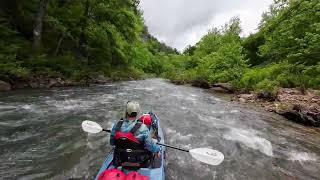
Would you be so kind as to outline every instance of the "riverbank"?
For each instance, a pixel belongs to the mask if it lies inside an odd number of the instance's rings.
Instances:
[[[260,92],[256,92],[242,93],[240,91],[236,91],[230,84],[226,83],[209,84],[205,81],[196,81],[189,84],[193,86],[202,88],[206,89],[210,89],[216,92],[233,94],[231,101],[235,101],[241,103],[248,103],[256,105],[261,107],[265,110],[269,112],[273,112],[283,116],[287,119],[294,122],[308,126],[320,127],[320,90],[308,89],[303,91],[295,88],[280,88],[273,96],[267,93]],[[182,85],[187,83],[181,82],[172,81],[173,84]]]
[[[61,87],[82,86],[90,86],[90,84],[102,84],[115,82],[120,81],[135,80],[140,79],[144,79],[147,77],[143,76],[123,76],[107,77],[103,75],[92,76],[88,76],[80,79],[69,78],[65,77],[52,77],[45,75],[35,75],[25,79],[18,79],[6,81],[0,80],[0,92],[3,91],[8,91],[17,89],[30,88],[46,88]]]

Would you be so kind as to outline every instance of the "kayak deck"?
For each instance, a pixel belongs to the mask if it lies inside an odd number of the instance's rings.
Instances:
[[[137,172],[143,175],[150,177],[150,180],[165,180],[165,169],[164,165],[165,155],[165,146],[161,147],[161,157],[159,158],[155,158],[152,166],[156,168],[140,168]],[[114,150],[111,150],[111,151],[107,156],[95,179],[98,180],[99,175],[107,169],[111,169],[116,167],[113,166],[113,156]],[[164,143],[164,138],[162,129],[160,125],[159,119],[155,116],[157,118],[158,126],[158,136],[161,138],[159,142],[162,143]],[[123,172],[127,174],[129,172],[133,170],[128,170],[122,169]]]

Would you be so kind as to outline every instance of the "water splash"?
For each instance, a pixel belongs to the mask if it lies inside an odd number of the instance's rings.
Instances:
[[[222,136],[227,140],[238,141],[242,143],[248,147],[253,149],[258,150],[268,156],[272,157],[273,155],[273,150],[271,142],[266,139],[263,138],[256,135],[256,132],[254,131],[232,128],[232,130]]]
[[[288,153],[289,157],[289,160],[296,161],[317,161],[318,158],[316,154],[312,153],[302,152],[293,151]]]

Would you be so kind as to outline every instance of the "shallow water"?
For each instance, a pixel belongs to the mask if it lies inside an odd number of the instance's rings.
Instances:
[[[199,179],[290,179],[294,178],[303,179],[320,179],[320,130],[301,126],[288,121],[277,115],[265,112],[257,108],[238,104],[226,100],[225,96],[214,94],[202,89],[183,86],[177,86],[160,79],[150,79],[150,80],[122,82],[85,88],[65,88],[46,90],[23,90],[0,93],[0,179],[18,179],[22,180],[37,179],[93,179],[106,155],[111,148],[108,144],[109,135],[102,133],[95,135],[89,135],[81,131],[80,125],[83,120],[90,119],[102,124],[106,128],[110,128],[113,121],[122,117],[125,103],[129,100],[139,101],[144,111],[153,110],[160,118],[166,137],[166,143],[186,148],[209,147],[223,152],[226,160],[219,166],[209,166],[195,160],[185,153],[172,150],[167,151],[167,179]]]

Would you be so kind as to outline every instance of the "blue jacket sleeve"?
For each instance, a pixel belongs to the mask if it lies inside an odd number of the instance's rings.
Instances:
[[[161,150],[160,147],[160,146],[153,142],[149,131],[147,128],[145,129],[141,132],[144,136],[144,141],[146,149],[152,152],[153,153],[159,152]]]
[[[115,132],[116,124],[117,123],[113,124],[110,136],[110,143],[113,147],[115,144]]]

